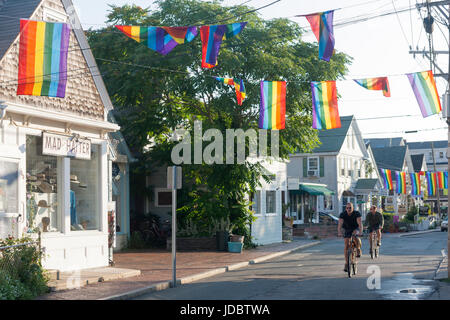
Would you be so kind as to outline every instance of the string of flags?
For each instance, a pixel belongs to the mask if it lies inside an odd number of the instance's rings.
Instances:
[[[384,184],[384,188],[388,190],[394,190],[394,181],[393,177],[395,177],[396,189],[395,188],[396,193],[401,194],[406,194],[407,190],[406,186],[407,184],[406,177],[409,176],[409,179],[411,187],[411,194],[414,196],[421,196],[421,176],[424,176],[427,186],[427,192],[429,196],[437,195],[439,189],[448,189],[448,172],[435,172],[423,171],[415,173],[409,173],[407,176],[406,172],[398,171],[394,171],[387,169],[380,169],[380,175],[382,179]]]
[[[70,28],[68,24],[44,22],[21,19],[20,40],[18,95],[50,96],[64,98],[67,79],[67,59]],[[121,32],[132,39],[163,55],[170,53],[176,46],[193,41],[200,31],[202,46],[202,68],[212,68],[218,65],[218,54],[223,41],[239,34],[246,27],[247,22],[220,25],[172,27],[158,26],[114,26]],[[335,129],[341,127],[337,98],[336,81],[311,81],[312,99],[312,128],[319,130]],[[261,81],[260,111],[259,128],[263,129],[280,130],[285,129],[287,81]],[[442,109],[432,70],[406,74],[421,111],[423,118],[439,113]],[[333,16],[334,10],[302,16],[308,20],[319,43],[319,58],[328,62],[334,51]],[[390,97],[388,77],[377,78],[353,79],[357,84],[369,90],[381,90],[385,97]],[[241,106],[246,96],[244,80],[219,77],[213,77],[225,84],[235,85],[237,104]]]

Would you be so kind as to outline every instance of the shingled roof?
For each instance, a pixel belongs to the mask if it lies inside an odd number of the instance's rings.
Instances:
[[[432,145],[431,144],[432,141],[428,141],[424,142],[415,142],[407,143],[409,149],[431,149]],[[446,140],[442,140],[444,141],[433,141],[433,147],[436,148],[447,148],[448,145],[448,141]]]
[[[334,129],[324,130],[319,131],[318,136],[321,143],[319,147],[315,148],[311,153],[332,152],[339,152],[344,142],[348,132],[350,126],[354,116],[344,116],[340,117],[341,121],[341,128]]]
[[[377,148],[372,148],[372,152],[378,167],[380,168],[400,171],[402,170],[405,159],[406,154],[407,146],[393,146],[395,147]]]

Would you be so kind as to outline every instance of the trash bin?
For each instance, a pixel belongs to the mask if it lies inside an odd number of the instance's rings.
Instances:
[[[229,240],[229,232],[227,231],[217,231],[216,234],[216,242],[217,250],[220,251],[227,251],[227,244]]]

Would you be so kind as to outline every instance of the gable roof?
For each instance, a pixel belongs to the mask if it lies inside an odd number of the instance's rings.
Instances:
[[[372,152],[378,167],[379,168],[402,171],[407,149],[407,146],[392,146],[394,147],[376,148],[372,148]]]
[[[355,190],[374,190],[379,180],[377,179],[371,179],[366,178],[362,179],[358,179],[355,188]]]
[[[313,150],[312,153],[331,152],[339,152],[346,137],[354,116],[346,116],[340,117],[341,123],[341,128],[325,130],[321,130],[318,132],[318,136],[321,143],[318,147]]]
[[[433,147],[436,148],[447,148],[448,146],[448,141],[446,140],[442,140],[444,141],[433,141],[419,142],[415,142],[407,143],[409,149],[430,149],[431,151],[432,144],[431,146],[431,142],[433,142]]]
[[[424,154],[417,154],[415,155],[411,155],[412,162],[413,164],[414,172],[418,172],[421,171],[424,160]]]
[[[403,138],[401,137],[397,137],[393,138],[378,138],[364,139],[365,144],[369,144],[374,148],[379,148],[397,146],[404,146],[405,142]]]
[[[0,0],[0,31],[1,29],[0,38],[0,58],[4,55],[19,33],[20,27],[20,17],[25,19],[29,18],[40,4],[41,0]]]

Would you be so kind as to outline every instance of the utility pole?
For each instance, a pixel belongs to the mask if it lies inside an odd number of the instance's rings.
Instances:
[[[450,150],[450,114],[449,109],[450,99],[450,0],[441,1],[437,1],[431,2],[428,0],[426,3],[418,4],[416,6],[419,10],[423,7],[428,7],[435,6],[442,15],[443,16],[443,20],[447,20],[447,26],[449,30],[449,37],[448,39],[449,47],[447,52],[443,51],[439,51],[440,54],[447,53],[449,57],[448,60],[448,70],[447,74],[443,73],[438,67],[437,69],[441,72],[440,76],[446,79],[448,84],[446,94],[448,98],[443,100],[447,102],[443,107],[446,111],[447,122],[448,128],[448,139],[447,156],[447,160],[449,160]],[[447,256],[450,251],[450,233],[448,233],[447,244]],[[436,66],[434,59],[434,52],[430,52],[430,61],[432,61],[433,65]],[[450,191],[447,200],[448,200],[447,209],[447,216],[450,211],[449,207],[450,201]],[[448,5],[447,13],[444,9],[445,5]],[[450,162],[449,162],[447,170],[450,172]],[[450,269],[448,269],[448,276],[450,279]],[[416,54],[415,53],[410,51],[410,53]],[[433,156],[434,158],[434,151]]]
[[[437,199],[438,213],[438,217],[440,221],[442,219],[441,215],[441,211],[440,194],[440,190],[438,181],[436,181],[437,191],[437,196],[436,194]],[[434,171],[436,174],[436,163],[435,159],[434,142],[432,141],[431,140],[432,157],[433,161]]]

